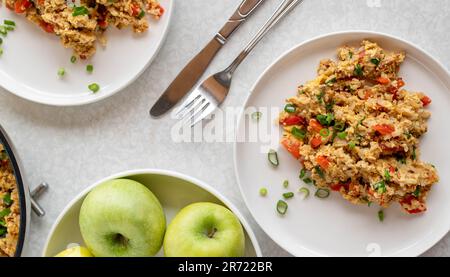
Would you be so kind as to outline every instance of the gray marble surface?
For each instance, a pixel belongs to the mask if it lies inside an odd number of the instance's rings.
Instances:
[[[175,122],[168,117],[157,120],[148,117],[148,109],[188,60],[211,38],[237,6],[240,0],[176,0],[173,21],[165,44],[154,62],[137,81],[116,95],[104,101],[82,107],[58,108],[35,104],[18,98],[0,88],[0,121],[13,140],[26,170],[27,178],[33,185],[45,180],[51,185],[51,189],[41,197],[40,201],[48,214],[43,218],[33,217],[27,255],[40,256],[46,239],[54,220],[69,201],[86,187],[101,178],[120,171],[139,168],[158,168],[175,170],[202,179],[224,193],[245,215],[254,228],[265,256],[285,256],[289,255],[274,243],[256,224],[247,210],[237,187],[233,168],[232,143],[175,143],[170,140],[170,129]],[[448,68],[450,67],[450,0],[305,0],[304,4],[273,30],[238,69],[229,97],[226,101],[226,106],[241,106],[252,85],[265,68],[286,50],[310,38],[334,31],[363,29],[384,32],[413,42],[432,54]],[[223,68],[241,49],[267,18],[281,0],[266,0],[264,5],[235,35],[209,67],[208,74]],[[424,255],[428,256],[450,256],[450,234]]]

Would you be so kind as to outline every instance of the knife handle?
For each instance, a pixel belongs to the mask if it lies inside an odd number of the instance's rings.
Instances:
[[[234,31],[238,29],[238,28],[256,9],[264,0],[243,0],[243,1],[235,12],[230,18],[220,31],[216,34],[215,38],[218,42],[222,44],[222,45],[226,43],[228,38],[232,35]]]

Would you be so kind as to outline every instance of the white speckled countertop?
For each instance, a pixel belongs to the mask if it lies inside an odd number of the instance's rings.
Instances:
[[[289,255],[268,238],[252,219],[244,204],[238,189],[233,168],[232,144],[222,143],[175,143],[170,140],[170,129],[174,122],[168,117],[157,120],[148,117],[148,109],[185,64],[215,33],[242,0],[176,0],[173,21],[165,44],[154,62],[135,83],[107,100],[83,107],[57,108],[35,104],[18,98],[0,88],[0,121],[13,141],[21,158],[29,181],[33,184],[46,180],[52,187],[38,200],[48,213],[43,219],[33,216],[27,256],[40,256],[48,233],[55,219],[68,202],[86,187],[99,179],[120,171],[139,168],[161,168],[182,172],[203,180],[222,192],[242,211],[251,223],[258,238],[265,256],[285,256]],[[225,104],[229,106],[238,106],[242,104],[252,85],[263,70],[286,50],[310,38],[334,31],[359,29],[385,32],[413,42],[433,55],[448,68],[450,67],[450,0],[305,0],[304,4],[297,9],[268,35],[241,66],[236,74],[230,95]],[[281,0],[267,0],[263,6],[232,38],[210,67],[208,73],[213,73],[230,62],[267,18]],[[428,256],[450,256],[450,234],[424,255]]]

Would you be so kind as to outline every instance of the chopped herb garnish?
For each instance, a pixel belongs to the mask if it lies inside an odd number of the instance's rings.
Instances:
[[[306,137],[306,130],[300,129],[296,127],[293,127],[291,131],[292,135],[296,138],[302,140]]]
[[[352,54],[354,53],[350,51],[349,54],[349,58],[352,59],[354,54]]]
[[[93,65],[92,64],[88,64],[86,67],[86,71],[89,73],[92,73],[94,69]]]
[[[308,177],[306,178],[304,178],[303,181],[307,184],[311,184],[312,183],[312,179]]]
[[[285,199],[289,199],[294,197],[294,193],[292,192],[286,192],[288,193],[284,193],[283,196]]]
[[[337,80],[335,76],[334,78],[331,79],[326,81],[325,84],[330,85],[334,83],[336,83]]]
[[[389,170],[386,169],[384,175],[384,177],[386,182],[390,182],[391,180],[391,176]]]
[[[352,141],[348,143],[348,145],[350,149],[354,149],[356,147],[356,143]]]
[[[371,62],[372,63],[377,66],[380,64],[380,60],[376,58],[374,58],[370,60]]]
[[[1,25],[0,26],[0,34],[4,36],[5,38],[7,35],[7,30],[5,26]]]
[[[330,126],[332,123],[334,119],[334,115],[330,113],[329,113],[325,115],[317,115],[316,118],[320,123],[322,125],[326,126]]]
[[[7,232],[7,228],[2,226],[0,228],[0,237],[5,235]]]
[[[309,189],[305,187],[303,187],[298,190],[299,192],[300,193],[304,194],[304,195],[303,199],[307,199],[305,198],[309,197],[310,193]]]
[[[259,191],[259,194],[264,197],[267,196],[268,192],[269,191],[265,188],[261,188]]]
[[[12,26],[4,26],[4,28],[8,31],[14,31],[15,28]]]
[[[252,115],[251,115],[253,120],[258,121],[259,121],[262,116],[262,112],[257,111],[257,112],[252,113]]]
[[[343,122],[336,122],[334,126],[334,129],[337,131],[344,131],[345,129],[345,123]]]
[[[302,168],[300,172],[299,178],[302,179],[305,177],[306,173],[306,169]]]
[[[295,105],[291,104],[287,104],[284,109],[285,112],[290,113],[295,113],[297,109]]]
[[[413,146],[412,157],[411,155],[412,160],[416,160],[417,157],[416,152],[416,148],[417,147]]]
[[[382,211],[381,209],[378,213],[378,217],[380,222],[383,222],[385,217],[383,209]]]
[[[63,77],[65,74],[65,69],[64,68],[60,68],[59,70],[58,68],[57,74],[59,77]]]
[[[320,95],[315,96],[317,97],[317,101],[319,102],[323,102],[323,98],[325,95],[325,91],[321,90],[322,91],[318,94]]]
[[[143,10],[141,10],[137,17],[138,19],[142,19],[145,15],[145,11]]]
[[[370,207],[372,207],[370,206],[374,203],[370,201],[369,200],[367,204],[369,208]]]
[[[354,71],[354,75],[358,77],[363,77],[364,75],[363,70],[360,64],[357,64],[355,67]]]
[[[333,110],[335,103],[335,102],[336,101],[332,100],[328,103],[326,103],[325,107],[327,112],[331,113]]]
[[[289,181],[288,180],[284,180],[283,183],[283,187],[286,188],[289,186]]]
[[[285,201],[281,200],[280,199],[277,203],[277,212],[282,215],[286,214],[286,213],[288,209],[288,205]]]
[[[0,218],[2,218],[10,214],[11,210],[8,208],[6,208],[1,211],[0,212]]]
[[[330,194],[330,190],[326,189],[319,188],[319,190],[318,188],[315,194],[315,196],[322,199],[327,198],[328,198]]]
[[[0,36],[0,46],[3,42],[3,40]]]
[[[6,227],[6,223],[4,219],[0,219],[0,226]]]
[[[331,133],[329,129],[325,128],[323,129],[321,129],[319,133],[321,137],[322,136],[323,138],[327,138],[330,134]]]
[[[271,149],[268,153],[268,159],[271,164],[276,167],[277,165],[278,167],[279,163],[277,152],[275,150]]]
[[[414,192],[413,191],[413,195],[417,198],[420,196],[421,190],[420,186],[417,186]]]
[[[77,59],[76,56],[72,56],[70,60],[72,62],[70,63],[75,63]]]
[[[98,84],[94,83],[92,84],[91,84],[88,86],[89,90],[90,90],[94,93],[98,92],[100,88]]]
[[[385,182],[384,180],[379,182],[375,184],[373,185],[375,186],[373,186],[376,191],[380,194],[385,193],[387,191]]]
[[[89,14],[89,10],[86,7],[82,6],[77,6],[79,7],[74,7],[72,14],[72,16],[76,16],[85,15]]]
[[[320,167],[321,166],[315,166],[315,168],[314,168],[316,173],[323,179],[325,179],[325,175],[323,171]]]
[[[11,194],[10,193],[6,193],[3,197],[3,202],[6,206],[10,206],[13,202],[11,198]]]
[[[345,132],[340,132],[336,134],[338,135],[337,136],[338,138],[343,140],[346,139],[347,135],[347,133]]]
[[[4,24],[7,25],[12,26],[16,26],[15,22],[11,20],[4,20]]]

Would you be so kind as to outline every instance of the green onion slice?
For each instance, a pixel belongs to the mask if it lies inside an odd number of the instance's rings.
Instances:
[[[279,163],[277,152],[275,150],[271,149],[268,153],[268,159],[271,164],[276,167],[277,165],[278,167]]]
[[[86,67],[86,71],[89,73],[92,73],[94,69],[93,65],[92,64],[88,64]]]
[[[11,210],[8,208],[6,208],[1,211],[0,212],[0,218],[2,218],[10,214]]]
[[[380,222],[383,222],[385,217],[384,211],[382,210],[381,209],[378,213],[378,217]]]
[[[371,62],[372,63],[376,65],[377,67],[380,63],[380,60],[376,58],[374,58],[370,60]]]
[[[345,132],[339,132],[337,135],[338,138],[343,140],[346,139],[347,135],[347,133]]]
[[[258,121],[259,121],[262,116],[262,112],[257,111],[257,112],[252,113],[252,114],[251,116],[253,120]]]
[[[89,90],[90,90],[94,93],[98,92],[100,88],[98,84],[94,83],[93,83],[88,86]]]
[[[353,142],[349,142],[348,145],[350,149],[354,149],[356,147],[356,143],[352,141]]]
[[[283,187],[286,188],[289,186],[289,181],[287,180],[286,179],[283,183]]]
[[[299,178],[302,179],[305,177],[306,173],[306,169],[304,168],[302,168],[300,173]]]
[[[385,177],[386,182],[390,182],[391,178],[391,176],[389,170],[386,169],[384,175],[384,179]]]
[[[3,197],[3,203],[8,206],[10,206],[13,202],[11,198],[11,194],[10,193],[6,193]]]
[[[344,131],[345,127],[345,123],[341,122],[336,122],[334,126],[334,129],[337,131]]]
[[[4,20],[4,24],[7,25],[12,26],[16,26],[15,22],[11,20]]]
[[[289,199],[294,197],[294,193],[292,192],[286,192],[288,193],[284,193],[283,196],[285,199]]]
[[[316,197],[323,199],[328,198],[330,194],[330,190],[326,189],[319,188],[319,190],[318,188],[315,194]]]
[[[306,132],[307,134],[306,130],[297,128],[298,127],[293,127],[291,130],[292,135],[296,138],[302,140],[306,137]]]
[[[303,187],[299,189],[299,192],[303,194],[304,194],[304,195],[303,199],[307,199],[305,198],[309,197],[310,193],[310,190],[308,188],[304,187]]]
[[[58,76],[63,77],[65,74],[65,69],[63,68],[58,69],[58,73],[57,71]]]
[[[320,166],[315,166],[315,168],[314,168],[317,174],[323,179],[325,178],[325,174],[321,168]]]
[[[291,104],[287,104],[284,109],[285,112],[290,113],[295,113],[297,109],[295,105]]]
[[[277,207],[276,207],[279,214],[284,215],[285,215],[288,209],[288,205],[285,201],[281,200],[280,199],[277,203]]]
[[[264,197],[267,196],[268,192],[269,191],[265,188],[261,188],[259,191],[259,194]]]
[[[79,7],[74,7],[72,14],[74,16],[86,15],[89,14],[89,10],[86,7],[82,6],[77,6]]]
[[[72,56],[70,60],[72,62],[70,63],[75,63],[77,59],[76,56]]]
[[[303,181],[307,184],[311,184],[312,183],[312,179],[308,177],[306,178],[304,178]]]
[[[319,133],[323,138],[327,138],[330,134],[330,130],[326,128],[322,129],[321,129]]]

